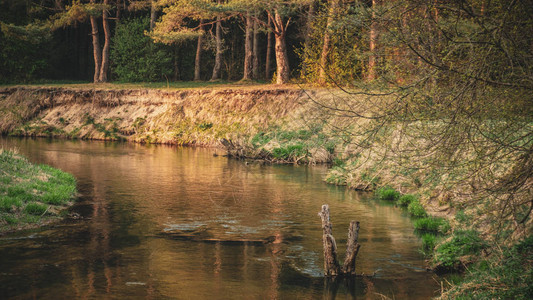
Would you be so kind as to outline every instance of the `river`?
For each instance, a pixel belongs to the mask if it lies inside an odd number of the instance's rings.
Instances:
[[[77,178],[80,195],[70,212],[77,217],[44,228],[0,236],[0,299],[323,299],[344,298],[381,299],[385,297],[397,299],[427,299],[438,294],[440,278],[425,270],[424,256],[418,252],[421,242],[414,234],[411,222],[406,213],[392,205],[374,200],[367,194],[325,184],[323,179],[327,169],[321,166],[290,166],[243,162],[216,155],[222,150],[122,143],[8,138],[0,138],[0,147],[15,149],[35,163],[45,163],[71,173]],[[320,219],[317,214],[324,203],[329,203],[334,232],[342,259],[350,220],[361,221],[360,242],[362,246],[357,259],[357,273],[375,274],[372,278],[343,279],[334,281],[323,279],[322,236]]]

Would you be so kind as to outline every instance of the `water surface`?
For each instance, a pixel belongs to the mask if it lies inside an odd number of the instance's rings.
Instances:
[[[411,221],[400,209],[371,199],[365,194],[327,185],[323,181],[326,169],[322,167],[263,165],[259,163],[247,163],[213,155],[218,150],[135,145],[119,143],[1,138],[0,146],[16,149],[35,163],[45,163],[71,173],[77,178],[80,197],[71,211],[80,215],[80,219],[70,219],[52,226],[0,237],[0,298],[19,299],[33,298],[76,299],[318,299],[349,298],[380,299],[384,296],[397,299],[428,299],[439,289],[439,279],[425,270],[424,257],[419,253],[420,241],[413,233]],[[361,221],[360,241],[362,245],[357,261],[357,273],[376,274],[373,278],[330,281],[323,279],[321,223],[317,213],[324,202],[330,205],[333,229],[340,251],[343,256],[349,220]]]

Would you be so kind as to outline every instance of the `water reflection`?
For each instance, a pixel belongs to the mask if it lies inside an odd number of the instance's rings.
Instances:
[[[423,258],[418,252],[419,241],[413,234],[409,219],[394,207],[378,204],[358,193],[322,184],[323,168],[247,164],[221,157],[212,157],[212,150],[93,142],[54,141],[22,139],[2,139],[0,144],[16,148],[35,162],[51,164],[75,175],[82,195],[74,210],[83,217],[79,220],[69,220],[61,224],[32,233],[21,233],[0,238],[0,298],[50,298],[55,297],[85,299],[92,298],[203,299],[236,299],[355,298],[372,299],[384,296],[397,298],[430,298],[438,287],[431,274],[425,273]],[[329,203],[332,213],[333,229],[342,253],[350,220],[355,218],[361,222],[360,240],[362,245],[358,260],[358,273],[371,274],[378,270],[376,277],[333,281],[322,279],[321,228],[317,213],[322,203]]]

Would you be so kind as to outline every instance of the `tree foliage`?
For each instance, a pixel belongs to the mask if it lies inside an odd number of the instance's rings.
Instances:
[[[133,82],[142,81],[154,81],[165,80],[172,72],[171,57],[169,46],[154,44],[150,38],[143,33],[149,28],[149,18],[140,19],[136,18],[134,19],[124,20],[116,26],[114,40],[111,50],[111,60],[113,64],[112,68],[117,80]]]

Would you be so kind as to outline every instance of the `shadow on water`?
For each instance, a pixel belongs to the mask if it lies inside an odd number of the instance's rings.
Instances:
[[[326,168],[301,166],[267,166],[259,164],[247,164],[222,157],[213,157],[213,150],[80,141],[59,141],[1,138],[0,145],[16,149],[35,163],[46,163],[75,175],[81,196],[71,210],[79,217],[37,230],[12,234],[0,237],[0,299],[49,298],[77,298],[220,299],[331,299],[357,298],[370,299],[392,298],[427,299],[434,295],[438,285],[432,274],[424,271],[424,257],[417,251],[421,243],[414,234],[409,218],[393,207],[380,205],[360,193],[323,184]],[[345,246],[348,223],[354,218],[361,222],[360,240],[362,247],[358,257],[357,273],[372,274],[378,270],[376,277],[325,279],[322,272],[322,234],[317,213],[323,203],[329,203],[332,214],[333,230],[340,248]]]

